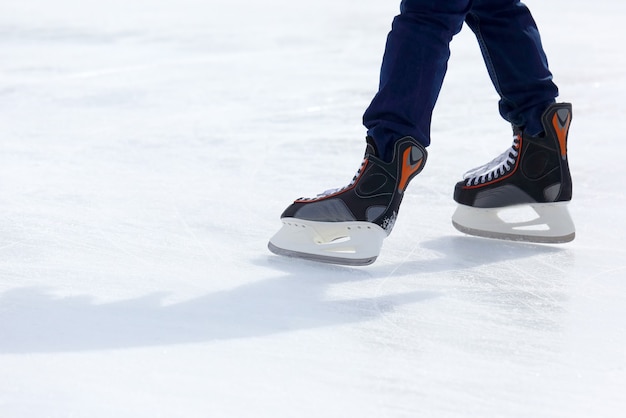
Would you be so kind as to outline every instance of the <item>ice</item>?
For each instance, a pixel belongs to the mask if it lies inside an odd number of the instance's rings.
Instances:
[[[510,128],[497,115],[497,97],[489,81],[474,37],[466,27],[454,41],[449,69],[435,114],[428,165],[408,189],[398,221],[375,265],[356,269],[274,257],[265,246],[280,225],[279,214],[294,199],[346,184],[359,166],[365,145],[361,115],[375,91],[384,42],[399,1],[288,1],[170,0],[132,1],[22,0],[0,4],[0,410],[0,417],[482,417],[622,417],[626,408],[626,261],[621,123],[623,119],[626,80],[622,25],[626,6],[614,0],[527,1],[539,25],[562,100],[575,104],[569,147],[575,198],[569,207],[577,227],[576,241],[559,246],[498,242],[462,236],[451,225],[453,185],[466,170],[490,160],[510,144]]]

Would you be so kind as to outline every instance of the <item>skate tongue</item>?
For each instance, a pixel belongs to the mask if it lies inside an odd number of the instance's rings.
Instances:
[[[373,137],[367,135],[366,140],[367,145],[366,147],[365,156],[372,155],[376,157],[379,157],[379,152]]]

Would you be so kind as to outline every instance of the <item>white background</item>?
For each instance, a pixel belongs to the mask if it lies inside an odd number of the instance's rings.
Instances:
[[[506,243],[462,236],[451,225],[453,187],[464,171],[490,160],[511,145],[510,127],[497,114],[497,100],[472,33],[466,28],[453,40],[450,67],[434,116],[428,165],[408,189],[398,221],[376,264],[362,268],[331,266],[276,257],[266,250],[267,241],[280,226],[279,214],[294,199],[348,183],[361,161],[365,134],[360,117],[375,92],[385,39],[399,2],[395,0],[238,1],[226,0],[54,0],[7,0],[0,3],[0,417],[622,417],[626,412],[626,271],[623,122],[626,79],[623,24],[626,8],[622,1],[527,1],[537,20],[562,99],[575,105],[569,146],[575,196],[570,209],[578,230],[575,242],[559,246]]]

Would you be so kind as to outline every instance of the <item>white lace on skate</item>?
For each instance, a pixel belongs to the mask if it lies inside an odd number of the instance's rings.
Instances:
[[[479,167],[473,169],[466,172],[463,176],[467,186],[473,186],[486,183],[496,179],[511,171],[514,167],[519,153],[520,139],[519,135],[514,135],[513,140],[513,145],[503,153],[488,163]]]
[[[316,197],[309,198],[303,197],[296,200],[300,201],[310,201],[325,198],[329,196],[338,194],[354,186],[358,179],[361,175],[365,166],[367,163],[367,158],[364,158],[360,166],[355,175],[349,184],[345,186],[326,190],[321,193],[317,194]]]

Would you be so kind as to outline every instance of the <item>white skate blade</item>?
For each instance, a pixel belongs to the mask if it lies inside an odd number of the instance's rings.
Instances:
[[[373,223],[357,221],[351,222],[323,222],[303,220],[295,218],[282,218],[283,226],[270,240],[268,246],[269,250],[278,255],[305,259],[320,262],[356,266],[368,265],[374,262],[379,255],[383,240],[387,237],[387,233],[380,227]]]
[[[452,217],[452,223],[457,230],[467,234],[484,237],[508,240],[542,243],[565,243],[573,240],[575,236],[575,228],[567,207],[567,202],[560,202],[556,203],[548,203],[521,205],[502,208],[477,208],[464,205],[459,205]]]

